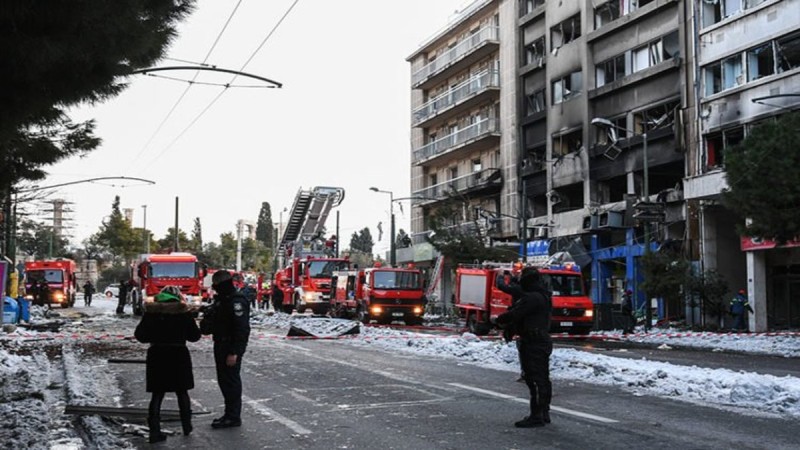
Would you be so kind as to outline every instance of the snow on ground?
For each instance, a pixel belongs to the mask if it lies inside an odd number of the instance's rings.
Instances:
[[[559,348],[555,350],[551,359],[551,375],[553,379],[567,380],[619,387],[638,395],[651,395],[760,415],[800,418],[800,377],[779,377],[748,372],[683,366],[662,362],[621,358]],[[342,341],[353,345],[368,346],[429,356],[450,358],[484,367],[517,372],[519,367],[516,345],[494,339],[482,339],[470,333],[452,336],[432,335],[379,327],[362,327],[359,335],[342,337]],[[631,340],[656,344],[664,343],[701,346],[712,349],[720,348],[782,355],[788,357],[797,356],[800,343],[799,336],[763,336],[757,335],[697,333],[678,338],[668,338],[678,332],[663,332],[661,336],[634,336]],[[255,320],[264,325],[283,328],[302,323],[305,329],[313,329],[312,319],[299,319],[280,313],[271,316],[255,313]],[[328,330],[329,325],[321,320],[320,336]]]

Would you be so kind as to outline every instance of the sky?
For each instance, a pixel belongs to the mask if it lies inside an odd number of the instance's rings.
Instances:
[[[193,85],[166,121],[168,114],[186,88],[186,83],[139,75],[128,78],[129,87],[121,95],[101,104],[77,108],[71,113],[75,120],[95,119],[103,145],[84,158],[72,158],[51,167],[43,186],[105,176],[139,177],[156,182],[152,184],[116,180],[72,185],[51,195],[69,201],[72,242],[77,245],[95,231],[110,212],[114,197],[119,194],[122,208],[134,208],[133,226],[143,227],[145,204],[147,227],[160,239],[175,222],[175,197],[179,198],[179,227],[190,233],[196,216],[201,220],[204,242],[219,241],[219,234],[234,231],[238,219],[256,221],[262,202],[270,202],[274,222],[280,222],[280,210],[291,207],[298,190],[322,186],[344,187],[346,196],[340,208],[340,231],[345,246],[353,232],[369,227],[376,243],[374,253],[388,251],[389,195],[370,191],[370,186],[393,192],[394,198],[410,197],[410,68],[406,58],[455,17],[454,13],[470,3],[463,0],[356,1],[300,0],[243,70],[284,84],[281,89],[230,88],[212,104],[222,87]],[[222,68],[239,70],[296,0],[243,1],[206,62]],[[198,0],[196,11],[179,26],[179,35],[166,54],[170,58],[202,63],[239,0]],[[395,202],[396,228],[409,232],[410,210],[408,201]],[[228,83],[232,76],[207,72],[199,74],[197,82]],[[166,76],[191,79],[195,72],[162,72]],[[325,224],[330,233],[335,232],[335,211]],[[164,60],[156,66],[186,65],[175,60]],[[378,243],[377,223],[383,222],[384,238]],[[234,84],[255,85],[255,81],[239,77]]]
[[[27,442],[40,442],[44,434],[53,448],[82,448],[74,427],[59,414],[65,400],[47,389],[48,378],[61,370],[41,352],[15,352],[8,349],[64,344],[61,357],[67,377],[64,381],[68,403],[120,406],[121,390],[107,361],[68,345],[78,340],[96,341],[123,338],[132,334],[132,322],[115,314],[116,299],[107,300],[98,295],[84,321],[73,321],[56,333],[20,329],[0,336],[0,417],[4,423],[26,423],[25,427],[4,428],[0,433],[0,439],[12,448],[28,448]],[[800,418],[800,378],[786,375],[782,377],[751,371],[702,367],[623,357],[623,348],[601,354],[556,346],[550,361],[551,375],[557,386],[572,382],[606,386],[638,396],[651,396],[716,408],[750,416],[792,419]],[[507,371],[515,377],[519,370],[518,352],[514,344],[464,333],[442,336],[381,327],[361,327],[361,334],[343,337],[337,343],[390,352],[453,360],[492,369]],[[658,330],[622,337],[619,331],[592,333],[591,337],[623,338],[659,345],[658,351],[668,352],[675,346],[690,346],[713,351],[729,350],[796,358],[800,353],[800,339],[795,332],[778,335],[680,332],[676,330]],[[322,337],[337,327],[343,331],[342,319],[320,319],[254,310],[250,320],[255,331],[251,336],[250,345],[273,345],[273,339],[282,339],[289,327],[293,324]],[[127,434],[120,435],[114,424],[94,416],[85,416],[83,427],[107,448],[134,448]],[[40,307],[33,307],[32,322],[64,321],[58,318],[43,319]],[[206,351],[208,340],[189,345],[193,352]],[[527,399],[506,396],[510,400],[527,405]],[[552,407],[563,412],[563,408],[556,402]],[[75,311],[84,309],[80,301]]]

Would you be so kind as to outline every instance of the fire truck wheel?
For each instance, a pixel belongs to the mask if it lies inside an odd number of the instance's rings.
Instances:
[[[61,306],[62,309],[65,309],[69,307],[70,306],[69,303],[62,303]]]
[[[291,314],[294,309],[294,305],[290,305],[282,305],[283,312],[287,314]]]
[[[369,324],[370,323],[370,319],[369,315],[365,309],[363,308],[358,308],[356,315],[357,319],[361,322],[365,324]]]
[[[410,326],[419,326],[423,324],[423,318],[421,317],[413,317],[405,320],[405,323]]]
[[[484,323],[479,322],[477,318],[477,314],[471,314],[467,321],[468,330],[472,333],[476,335],[481,336],[488,334],[490,328]]]

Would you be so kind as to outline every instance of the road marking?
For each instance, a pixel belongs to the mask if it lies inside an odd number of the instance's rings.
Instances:
[[[457,383],[447,383],[452,386],[491,396],[508,400],[512,400],[520,403],[529,404],[529,399],[525,399],[497,392],[461,384]],[[617,423],[620,421],[604,417],[560,407],[550,405],[551,410],[566,414],[603,423]]]
[[[261,404],[260,402],[266,400],[253,400],[248,397],[242,396],[243,402],[247,404],[255,410],[255,412],[261,415],[269,417],[280,423],[295,432],[295,433],[303,435],[311,434],[313,433],[296,422],[286,417],[281,415],[267,406]]]

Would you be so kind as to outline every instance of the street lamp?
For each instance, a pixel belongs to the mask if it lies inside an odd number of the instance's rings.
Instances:
[[[382,193],[386,193],[390,195],[390,211],[391,223],[390,230],[390,264],[393,268],[396,264],[396,256],[395,233],[395,217],[393,211],[393,206],[394,200],[392,191],[381,190],[376,187],[370,187],[370,190],[375,192]]]
[[[648,159],[648,138],[646,130],[646,123],[642,121],[643,131],[642,135],[643,141],[643,175],[644,179],[643,192],[643,202],[649,202],[649,182]],[[592,119],[592,124],[609,130],[609,136],[614,146],[618,141],[615,130],[621,130],[632,135],[636,133],[626,128],[621,127],[604,118],[597,117]],[[650,300],[646,297],[645,310],[645,330],[649,332],[652,322],[652,313]],[[645,253],[650,252],[650,225],[648,220],[644,223],[645,231]]]

